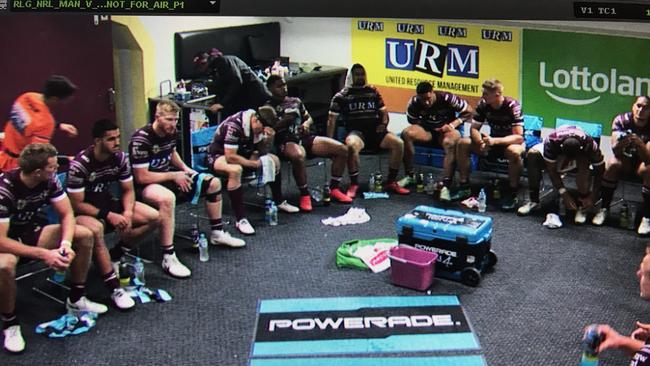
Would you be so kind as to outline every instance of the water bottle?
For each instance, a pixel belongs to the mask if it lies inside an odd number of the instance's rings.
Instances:
[[[493,198],[494,200],[498,200],[501,198],[500,185],[500,181],[497,179],[495,179],[493,183]]]
[[[278,225],[278,209],[276,204],[272,200],[271,204],[271,208],[270,212],[271,216],[270,215],[270,220],[269,224],[272,226],[274,226]]]
[[[315,202],[319,203],[323,201],[323,190],[320,186],[316,186],[314,187],[309,187],[309,192],[311,197]]]
[[[144,264],[141,259],[142,258],[136,257],[135,260],[133,267],[134,272],[134,276],[137,283],[137,285],[145,285],[145,271]]]
[[[383,192],[383,186],[382,188],[383,178],[381,172],[377,172],[376,174],[375,172],[374,183],[374,192],[380,193]]]
[[[192,247],[195,248],[199,247],[199,237],[200,239],[199,231],[199,227],[197,223],[193,223],[191,227],[190,234],[190,235],[192,242]]]
[[[325,183],[323,187],[323,196],[322,198],[323,206],[329,206],[331,202],[331,190],[328,183]]]
[[[434,193],[435,187],[435,180],[433,174],[434,173],[427,173],[425,180],[424,190],[426,194],[431,195]]]
[[[422,173],[418,173],[416,177],[416,191],[417,193],[421,193],[424,192],[424,176]]]
[[[199,251],[199,258],[201,262],[207,262],[209,259],[208,244],[207,239],[204,233],[201,233],[200,236],[198,243]]]
[[[484,189],[482,187],[478,197],[478,212],[482,212],[480,213],[486,212],[486,194]]]
[[[270,224],[272,220],[272,210],[271,205],[272,207],[273,201],[269,198],[267,198],[265,202],[265,220],[267,224]]]
[[[634,230],[637,219],[637,211],[636,207],[632,204],[628,204],[628,224],[627,228],[630,230]]]
[[[627,204],[628,203],[623,203],[619,219],[620,220],[619,225],[622,228],[627,229],[630,221],[629,216],[629,208]]]
[[[65,281],[66,275],[66,271],[64,270],[62,271],[55,271],[50,278],[53,282],[60,284],[61,284]]]
[[[583,351],[580,364],[582,366],[598,366],[598,348],[603,339],[603,335],[597,332],[597,325],[590,325],[587,329],[584,335],[582,342],[582,349]]]
[[[120,263],[119,270],[119,282],[121,287],[126,287],[130,285],[131,273],[130,266],[126,263]]]
[[[375,176],[374,174],[370,174],[368,185],[368,191],[370,192],[374,192],[375,186]]]

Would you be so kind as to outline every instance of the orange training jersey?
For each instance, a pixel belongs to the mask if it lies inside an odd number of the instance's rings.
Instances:
[[[10,117],[6,124],[4,129],[5,135],[3,145],[3,150],[0,154],[0,171],[4,172],[12,169],[18,166],[18,161],[17,157],[26,145],[36,142],[48,142],[51,140],[56,124],[48,106],[44,103],[42,94],[33,92],[29,92],[23,94],[18,97],[11,108]]]

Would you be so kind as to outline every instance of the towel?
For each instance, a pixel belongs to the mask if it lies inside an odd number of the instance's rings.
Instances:
[[[276,172],[275,170],[275,166],[272,159],[268,155],[264,155],[259,158],[262,163],[262,171],[261,175],[262,183],[264,184],[275,181]]]

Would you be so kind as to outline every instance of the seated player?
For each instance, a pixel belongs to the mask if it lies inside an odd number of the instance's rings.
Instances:
[[[105,305],[93,302],[84,296],[87,272],[91,261],[93,246],[92,233],[86,228],[76,224],[72,208],[68,199],[56,176],[57,168],[57,151],[52,145],[45,143],[28,144],[22,151],[19,157],[19,168],[2,174],[0,181],[0,311],[3,322],[4,347],[8,352],[17,353],[24,351],[25,344],[15,310],[16,293],[15,270],[20,258],[41,260],[52,269],[59,271],[70,269],[70,290],[66,305],[69,311],[89,311],[101,314],[109,310]],[[50,203],[60,218],[60,224],[49,225],[40,221],[39,211]]]
[[[612,123],[611,143],[613,156],[609,158],[602,185],[602,205],[592,220],[593,225],[601,225],[605,222],[617,183],[621,176],[627,176],[634,174],[642,178],[643,182],[642,194],[643,198],[643,217],[637,231],[640,236],[650,234],[650,170],[648,166],[650,162],[650,96],[639,96],[635,101],[630,112],[617,115]]]
[[[629,366],[650,366],[650,344],[647,343],[650,341],[650,324],[644,323],[637,321],[636,324],[637,328],[628,336],[624,336],[619,333],[610,326],[605,324],[599,324],[596,331],[600,334],[603,339],[598,348],[598,353],[611,349],[617,349],[622,351],[631,358]]]
[[[534,146],[527,152],[530,200],[518,209],[518,215],[526,215],[540,206],[539,193],[542,170],[546,168],[554,188],[559,194],[566,208],[576,212],[574,220],[578,225],[586,222],[586,210],[591,207],[600,191],[602,177],[605,169],[603,156],[595,141],[579,127],[566,125],[558,128],[545,138],[543,143]],[[576,183],[579,197],[577,202],[564,186],[561,174],[575,168],[577,169],[576,176]],[[593,183],[590,191],[590,183],[591,175],[590,166],[594,172]]]
[[[291,161],[295,181],[300,191],[300,210],[307,212],[312,210],[311,198],[308,190],[305,163],[306,156],[327,157],[332,159],[331,178],[330,182],[331,198],[343,203],[349,203],[353,200],[341,192],[339,186],[347,159],[347,147],[334,139],[322,136],[316,136],[310,132],[313,120],[300,99],[288,96],[287,84],[283,78],[277,75],[271,75],[267,80],[267,85],[273,97],[266,104],[273,107],[279,120],[273,128],[276,132],[275,143],[279,147],[279,151]]]
[[[158,212],[148,205],[135,201],[135,196],[131,168],[126,154],[120,150],[120,131],[114,123],[106,118],[95,122],[92,129],[94,144],[80,152],[70,164],[67,180],[67,190],[76,215],[77,223],[90,229],[94,236],[94,255],[95,263],[108,289],[112,292],[111,297],[116,306],[121,309],[128,309],[136,304],[120,286],[111,262],[111,257],[118,262],[124,252],[128,253],[137,244],[137,239],[150,230],[158,226],[159,218]],[[112,257],[108,251],[104,238],[104,233],[117,229],[120,240],[111,251]],[[121,199],[114,197],[108,189],[119,181],[122,193]]]
[[[470,131],[470,137],[461,139],[458,145],[458,156],[457,161],[460,172],[460,186],[469,188],[470,162],[470,152],[479,155],[485,155],[489,154],[499,157],[505,157],[508,161],[508,173],[509,181],[508,190],[503,196],[501,207],[505,210],[511,210],[516,206],[519,186],[519,180],[523,165],[522,155],[525,150],[523,124],[523,118],[520,104],[517,100],[503,95],[503,86],[498,80],[493,79],[484,81],[482,97],[477,106]],[[479,131],[486,120],[490,128],[490,135],[483,134]]]
[[[160,243],[163,254],[162,269],[172,277],[185,278],[190,276],[191,272],[176,256],[173,242],[175,226],[175,210],[176,202],[190,200],[196,195],[206,195],[206,211],[210,221],[211,230],[210,243],[214,245],[226,245],[232,247],[244,247],[245,241],[231,236],[223,230],[221,195],[221,185],[219,180],[210,175],[200,175],[184,163],[176,150],[177,129],[180,107],[172,101],[162,101],[157,104],[154,121],[134,133],[129,144],[129,154],[135,182],[136,198],[156,208],[160,216]]]
[[[351,181],[346,194],[351,198],[355,198],[359,185],[358,180],[360,161],[359,153],[365,148],[371,151],[377,151],[381,149],[389,150],[389,174],[383,189],[400,194],[410,194],[409,190],[401,187],[397,184],[396,179],[401,161],[404,153],[404,143],[399,137],[387,130],[389,119],[388,113],[380,94],[374,86],[367,84],[366,72],[363,66],[355,63],[351,68],[348,75],[351,79],[351,83],[335,95],[332,100],[329,113],[327,127],[327,136],[331,138],[334,136],[337,118],[342,117],[345,124],[346,135],[344,143],[348,148],[348,173]]]
[[[279,210],[288,213],[296,213],[300,209],[288,203],[283,197],[281,183],[280,162],[277,156],[266,152],[272,143],[274,131],[270,126],[274,121],[275,115],[271,107],[262,107],[268,114],[263,118],[252,109],[239,112],[225,119],[219,126],[208,149],[207,165],[217,174],[227,175],[227,188],[232,207],[236,217],[236,227],[242,234],[249,235],[255,234],[255,230],[245,215],[241,178],[245,170],[252,171],[262,174],[263,156],[267,156],[273,163],[275,174],[274,181],[269,183],[273,199]]]
[[[459,130],[465,122],[470,122],[472,117],[471,109],[465,100],[451,93],[439,91],[434,91],[431,83],[425,81],[419,83],[416,88],[416,95],[409,100],[407,107],[407,120],[411,125],[402,131],[401,135],[404,142],[404,163],[406,176],[400,183],[406,186],[415,182],[413,159],[415,151],[414,143],[431,143],[435,146],[442,147],[445,152],[443,164],[443,177],[442,182],[445,187],[450,188],[454,171],[454,164],[456,160],[456,147],[461,138]],[[471,195],[468,184],[458,192],[460,198]]]

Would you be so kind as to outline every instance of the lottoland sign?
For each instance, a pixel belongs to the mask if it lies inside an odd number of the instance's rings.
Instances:
[[[522,100],[525,114],[542,116],[546,127],[554,127],[556,118],[599,123],[603,125],[603,134],[610,134],[611,122],[615,115],[630,110],[636,95],[650,95],[650,66],[647,62],[645,52],[650,46],[650,40],[634,38],[575,33],[525,30],[523,36],[522,77]]]

